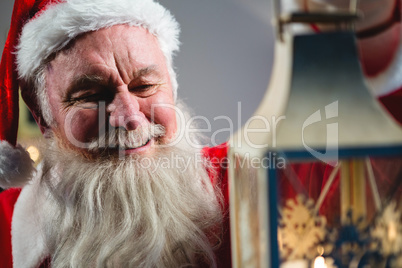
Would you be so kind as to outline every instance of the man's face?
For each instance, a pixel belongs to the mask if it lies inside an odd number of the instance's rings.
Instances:
[[[143,154],[152,153],[157,142],[166,143],[174,137],[177,128],[175,112],[172,108],[174,102],[170,78],[164,55],[160,49],[156,37],[143,28],[124,25],[119,25],[93,32],[87,33],[79,37],[51,61],[46,71],[46,85],[49,102],[55,123],[50,127],[64,146],[86,153],[85,144],[97,138],[103,129],[111,127],[132,131],[140,127],[145,128],[149,127],[150,123],[161,124],[165,129],[166,135],[157,141],[153,138],[149,141],[134,147],[124,149],[123,154]]]

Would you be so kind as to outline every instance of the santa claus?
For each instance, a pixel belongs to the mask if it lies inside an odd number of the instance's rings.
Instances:
[[[188,145],[185,139],[178,139],[186,124],[178,120],[177,111],[186,110],[176,102],[177,84],[171,58],[178,48],[178,25],[169,12],[153,0],[60,0],[16,0],[11,27],[1,63],[1,105],[0,186],[9,189],[0,195],[0,249],[2,253],[1,267],[181,267],[185,266],[230,267],[230,257],[227,214],[227,175],[225,167],[219,163],[227,154],[226,145],[200,151]],[[402,83],[399,72],[402,53],[400,47],[400,1],[389,0],[389,9],[363,31],[361,42],[362,62],[377,94],[394,115],[402,121],[399,107]],[[46,138],[43,163],[35,171],[27,153],[16,143],[18,87]],[[382,51],[385,55],[373,53],[379,43],[390,48]],[[207,158],[218,160],[210,164]]]
[[[2,115],[1,146],[1,186],[5,188],[17,187],[1,193],[1,237],[2,267],[37,267],[41,266],[64,267],[169,267],[230,265],[229,248],[221,245],[228,228],[224,223],[225,202],[220,187],[224,184],[219,169],[204,161],[209,154],[224,156],[225,147],[201,151],[193,148],[179,134],[185,125],[176,114],[185,114],[185,108],[176,102],[177,84],[171,56],[178,50],[179,26],[170,13],[160,5],[151,0],[87,1],[70,0],[65,1],[16,1],[14,9],[11,29],[2,60]],[[16,100],[19,87],[46,139],[44,160],[34,173],[28,156],[20,146],[15,146]],[[218,247],[222,252],[219,260],[214,256]]]

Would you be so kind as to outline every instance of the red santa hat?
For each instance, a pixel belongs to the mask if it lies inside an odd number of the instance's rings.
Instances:
[[[177,87],[176,76],[172,66],[172,58],[179,46],[179,25],[171,14],[163,6],[151,0],[20,0],[15,0],[10,29],[1,60],[0,71],[1,78],[0,83],[1,88],[0,97],[0,187],[4,188],[17,187],[24,185],[30,178],[34,169],[33,163],[28,154],[21,146],[16,144],[19,111],[18,106],[19,96],[18,92],[20,85],[22,91],[33,91],[19,81],[33,81],[39,69],[43,67],[47,59],[56,52],[61,50],[72,40],[80,34],[120,24],[124,24],[146,28],[149,32],[157,37],[160,47],[166,58],[171,77],[174,99],[177,94]],[[34,100],[30,105],[38,101]]]

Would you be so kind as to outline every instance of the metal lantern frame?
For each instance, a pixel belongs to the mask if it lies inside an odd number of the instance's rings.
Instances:
[[[357,1],[351,1],[350,13],[312,14],[296,13],[282,16],[279,1],[274,1],[275,18],[277,33],[274,66],[269,87],[265,96],[254,115],[267,118],[285,116],[286,120],[281,121],[275,133],[262,131],[250,134],[245,138],[245,129],[241,130],[232,137],[230,143],[229,158],[231,165],[229,169],[229,179],[232,249],[233,267],[280,267],[278,240],[278,170],[275,166],[267,168],[245,168],[238,164],[246,157],[273,158],[283,158],[288,163],[302,161],[321,161],[336,167],[334,173],[339,172],[348,173],[347,169],[341,168],[338,162],[351,163],[354,168],[364,169],[364,162],[355,164],[356,159],[366,159],[370,157],[402,157],[402,130],[373,97],[361,72],[353,29],[353,21],[360,17],[356,9]],[[293,35],[286,31],[286,24],[296,22],[308,23],[312,22],[345,25],[346,29],[326,33]],[[354,192],[343,194],[341,202],[351,204],[350,196],[360,195],[355,198],[360,201],[362,193]],[[247,125],[255,129],[264,129],[264,124],[256,121]],[[353,182],[356,186],[363,188],[361,174]],[[343,175],[343,183],[353,181],[350,177]],[[248,143],[249,139],[253,141],[253,147]],[[375,188],[371,179],[370,188]],[[345,205],[341,214],[346,214]],[[268,140],[273,142],[268,146]]]

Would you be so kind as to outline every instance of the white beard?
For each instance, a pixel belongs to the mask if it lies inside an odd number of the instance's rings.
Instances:
[[[88,159],[70,150],[60,149],[53,140],[46,151],[45,168],[46,172],[41,181],[42,189],[50,193],[49,198],[56,212],[45,216],[45,236],[51,255],[52,267],[179,267],[198,266],[202,263],[212,267],[216,267],[213,251],[220,242],[222,215],[220,190],[214,188],[206,171],[206,164],[195,150],[187,148],[182,144],[174,147],[158,148],[155,154],[146,161],[141,157],[118,159]],[[152,166],[144,169],[145,163]]]

